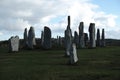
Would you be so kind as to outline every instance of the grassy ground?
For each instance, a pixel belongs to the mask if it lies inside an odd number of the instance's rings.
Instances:
[[[79,61],[77,65],[67,65],[68,59],[69,58],[64,57],[64,50],[51,50],[47,51],[35,50],[28,51],[30,50],[23,50],[17,53],[7,53],[7,50],[3,48],[0,48],[0,80],[120,80],[120,47],[105,47],[105,48],[87,49],[81,49],[77,50],[79,59]]]

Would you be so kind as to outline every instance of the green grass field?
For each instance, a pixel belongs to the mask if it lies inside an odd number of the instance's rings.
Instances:
[[[21,50],[20,52],[16,53],[9,53],[7,52],[8,50],[4,48],[0,48],[0,80],[120,80],[120,47],[105,47],[105,48],[87,49],[81,49],[77,50],[78,54],[79,61],[78,62],[76,65],[67,65],[69,58],[64,57],[64,50],[51,50],[45,51],[37,49],[38,50]]]

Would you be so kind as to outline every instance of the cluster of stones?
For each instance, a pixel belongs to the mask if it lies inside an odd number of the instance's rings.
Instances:
[[[102,33],[101,38],[100,40],[100,31],[101,30],[97,29],[97,35],[96,46],[101,47],[99,46],[104,47],[105,47],[105,38],[104,29],[102,29]]]
[[[57,40],[56,41],[57,45],[61,47],[63,44],[61,36],[57,36]]]
[[[41,36],[41,44],[44,49],[50,49],[52,47],[51,36],[51,32],[50,28],[45,26],[44,29],[44,31],[42,31]]]
[[[97,31],[97,37],[96,38],[98,39],[95,40],[95,23],[90,23],[88,31],[89,31],[89,38],[87,33],[84,33],[84,23],[82,22],[80,22],[79,27],[79,36],[78,34],[75,30],[74,35],[74,42],[78,48],[87,48],[87,47],[91,48],[95,48],[96,46],[100,47],[100,46],[104,47],[105,45],[105,38],[104,29],[102,29],[102,34],[100,39],[100,32],[98,28]]]
[[[70,64],[74,64],[77,63],[78,59],[77,54],[77,49],[75,48],[87,48],[87,47],[91,48],[95,48],[96,46],[100,46],[104,47],[105,45],[105,36],[104,29],[102,29],[102,34],[100,37],[100,31],[101,30],[97,29],[97,33],[96,40],[95,39],[95,23],[90,23],[88,31],[89,31],[89,38],[87,33],[84,33],[84,22],[80,22],[78,29],[79,29],[79,35],[76,30],[74,33],[74,36],[72,36],[72,31],[70,27],[70,16],[68,16],[68,22],[67,27],[64,33],[64,38],[63,38],[59,36],[57,36],[57,39],[52,39],[51,36],[52,35],[51,30],[49,27],[45,26],[43,31],[41,33],[40,45],[38,45],[44,49],[51,49],[53,44],[52,41],[56,43],[55,44],[57,43],[58,46],[63,46],[64,43],[65,51],[65,56],[69,57],[69,62]],[[34,47],[35,47],[37,43],[35,38],[35,34],[34,27],[31,26],[28,32],[26,27],[23,34],[24,38],[24,48],[34,49]],[[9,40],[9,52],[14,52],[19,51],[19,37],[17,36],[15,37],[11,37]]]
[[[33,27],[31,26],[28,32],[27,33],[27,28],[25,28],[24,33],[24,47],[26,48],[33,49],[36,44],[35,36],[35,32]]]
[[[28,34],[27,36],[27,28],[25,28],[24,33],[24,47],[26,47],[30,49],[34,49],[34,46],[36,46],[35,33],[34,28],[32,27],[30,27]],[[49,27],[45,26],[44,29],[45,30],[41,32],[41,44],[39,45],[41,45],[43,49],[50,49],[52,47],[51,38],[51,31]]]
[[[78,60],[78,57],[77,56],[76,44],[78,41],[77,40],[78,39],[78,34],[76,34],[76,32],[75,32],[75,38],[73,39],[73,37],[72,37],[72,32],[70,28],[70,16],[68,16],[68,25],[67,25],[67,29],[65,30],[65,39],[64,39],[64,42],[65,42],[65,56],[68,56],[69,57],[69,62],[70,64],[74,64],[77,63]],[[77,42],[76,42],[77,41]],[[75,43],[76,42],[76,43]]]
[[[70,64],[74,64],[77,63],[78,59],[76,51],[76,47],[80,48],[84,48],[88,47],[90,48],[94,48],[97,46],[95,45],[104,47],[105,45],[105,38],[104,29],[102,29],[102,35],[100,40],[100,32],[98,28],[97,33],[97,40],[95,40],[95,23],[90,23],[88,31],[89,31],[89,38],[87,33],[84,33],[84,23],[82,22],[80,22],[79,27],[79,36],[78,34],[75,30],[74,35],[74,37],[72,37],[72,32],[70,28],[70,16],[68,16],[68,22],[67,29],[65,31],[64,43],[65,45],[65,56],[69,56],[70,58],[70,62],[69,60]]]

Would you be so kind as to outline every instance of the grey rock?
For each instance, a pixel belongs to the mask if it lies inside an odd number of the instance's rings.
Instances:
[[[36,45],[35,36],[34,28],[31,26],[28,33],[28,47],[31,49],[35,48],[34,47],[32,47]]]
[[[27,32],[27,28],[25,28],[24,33],[24,47],[27,47],[28,45],[28,37]]]
[[[88,34],[86,33],[84,33],[84,39],[85,45],[87,48],[88,44]]]
[[[95,48],[96,47],[95,34],[95,23],[90,23],[89,30],[89,38],[90,36],[89,47],[91,48]]]
[[[60,35],[58,38],[58,45],[61,46],[62,46],[62,39]]]
[[[74,35],[74,41],[73,41],[76,45],[78,48],[79,40],[79,36],[77,32],[75,30]]]
[[[72,42],[72,33],[70,27],[70,16],[68,16],[68,22],[67,29],[65,31],[65,36],[64,40],[65,44],[65,56],[69,56],[70,54],[70,49]]]
[[[42,31],[41,34],[41,46],[43,46],[44,38],[44,31]]]
[[[19,50],[19,37],[17,36],[13,37],[12,36],[9,40],[9,52],[18,52]]]
[[[104,29],[102,29],[102,34],[101,38],[102,36],[101,41],[101,46],[104,47],[106,46],[105,41],[105,36]]]
[[[72,43],[70,49],[70,64],[73,64],[77,63],[78,60],[76,47],[75,43]]]
[[[101,30],[97,29],[97,35],[96,46],[100,47],[101,42],[100,41],[100,31]]]
[[[66,30],[65,33],[65,37],[66,49],[66,56],[69,56],[70,54],[70,47],[72,42],[71,31],[70,30]]]
[[[84,23],[82,22],[80,22],[79,29],[79,44],[80,48],[85,48],[84,35]]]
[[[43,40],[44,38],[43,43],[43,48],[46,49],[50,49],[52,47],[51,38],[51,31],[49,27],[45,26],[44,29],[44,36]]]

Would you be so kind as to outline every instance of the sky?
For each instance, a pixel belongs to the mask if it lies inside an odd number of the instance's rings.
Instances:
[[[30,26],[33,26],[35,30],[35,34],[36,38],[40,38],[41,36],[41,31],[43,31],[44,27],[44,26],[48,26],[51,29],[52,33],[52,37],[56,38],[57,36],[58,35],[63,37],[64,36],[64,32],[67,26],[67,16],[70,15],[71,17],[71,26],[72,32],[73,34],[75,30],[76,31],[78,32],[78,27],[80,22],[84,22],[84,32],[87,33],[88,33],[88,28],[90,23],[95,23],[95,27],[100,29],[100,33],[104,27],[105,31],[105,37],[107,38],[120,39],[120,9],[119,11],[120,5],[120,0],[0,0],[0,40],[8,40],[11,36],[15,36],[18,35],[22,40],[23,36],[24,30],[26,27],[29,31]]]

